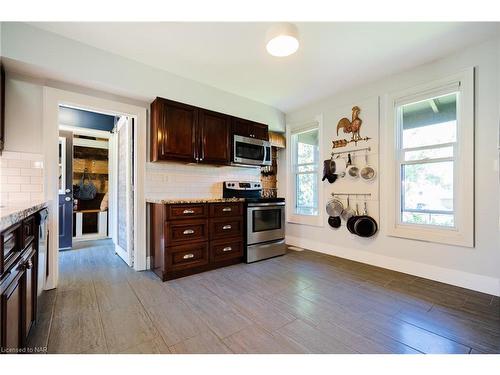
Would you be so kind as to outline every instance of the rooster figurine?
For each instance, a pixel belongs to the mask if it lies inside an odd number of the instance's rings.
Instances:
[[[358,142],[361,138],[359,132],[362,124],[362,120],[358,117],[361,110],[357,105],[352,108],[352,118],[351,122],[348,118],[343,118],[338,122],[337,129],[337,137],[340,128],[343,128],[344,133],[352,133],[351,141]]]

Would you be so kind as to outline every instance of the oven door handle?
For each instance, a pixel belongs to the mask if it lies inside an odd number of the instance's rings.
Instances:
[[[283,206],[285,206],[285,202],[269,202],[265,203],[250,203],[249,202],[248,207],[257,208],[262,207],[263,209],[267,209],[270,207],[275,207],[280,208]]]

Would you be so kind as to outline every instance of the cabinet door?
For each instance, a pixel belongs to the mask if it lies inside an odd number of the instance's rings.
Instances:
[[[163,160],[170,160],[195,161],[198,156],[197,152],[196,131],[198,119],[198,108],[164,99],[157,98],[152,105],[152,126],[151,139],[152,161]]]
[[[22,309],[23,295],[22,290],[24,274],[20,273],[10,284],[4,291],[1,296],[1,316],[2,314],[1,324],[2,328],[1,347],[5,349],[14,349],[22,347],[22,332],[23,328],[22,323]]]
[[[36,319],[37,287],[37,261],[36,254],[34,251],[30,258],[26,261],[25,266],[26,269],[25,274],[25,283],[26,287],[24,295],[25,301],[24,328],[24,339],[26,339],[30,332],[32,326]]]
[[[267,125],[262,124],[254,122],[250,124],[250,129],[251,137],[254,138],[265,140],[269,140],[268,127]]]
[[[237,118],[233,118],[233,123],[232,127],[233,131],[233,134],[247,137],[265,140],[269,140],[268,129],[267,125],[243,119]]]
[[[250,137],[250,122],[247,120],[242,119],[234,117],[232,121],[232,131],[234,135],[238,135],[246,137]]]
[[[199,161],[203,163],[226,164],[230,164],[230,117],[226,115],[205,110],[200,110],[199,115],[199,140],[200,144]]]

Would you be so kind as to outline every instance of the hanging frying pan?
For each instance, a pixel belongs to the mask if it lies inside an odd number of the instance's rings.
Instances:
[[[344,207],[342,202],[338,199],[337,198],[333,198],[327,203],[326,208],[326,210],[329,216],[333,217],[337,217],[340,216],[343,211]]]
[[[354,225],[357,219],[359,214],[358,203],[356,203],[356,210],[355,215],[351,216],[347,221],[347,222],[346,226],[350,233],[355,234],[356,234],[354,231]]]
[[[365,199],[364,206],[364,212],[362,216],[358,216],[354,223],[352,227],[354,233],[361,237],[370,237],[374,235],[378,230],[378,225],[376,221],[372,217],[368,215],[367,210],[367,204]]]
[[[347,207],[342,210],[341,214],[342,220],[343,218],[346,222],[347,221],[353,216],[356,214],[354,210],[350,207],[350,198],[348,194],[347,199]]]
[[[341,220],[339,216],[330,216],[328,219],[328,224],[333,228],[339,228],[341,225]]]
[[[365,165],[360,171],[360,176],[363,180],[367,181],[371,181],[375,178],[376,174],[375,170],[372,166],[368,164],[368,153],[366,153],[365,156]]]

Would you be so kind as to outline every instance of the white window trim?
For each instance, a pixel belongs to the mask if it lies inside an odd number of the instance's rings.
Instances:
[[[454,75],[394,93],[386,95],[386,140],[387,190],[386,232],[389,236],[469,247],[474,247],[474,68],[471,67]],[[455,186],[454,202],[455,220],[456,224],[455,228],[444,228],[413,224],[401,224],[399,219],[400,199],[400,185],[397,154],[398,150],[397,106],[423,96],[431,94],[436,90],[440,90],[459,83],[459,117],[457,132],[456,160],[454,180],[458,182]]]
[[[287,124],[286,131],[287,144],[291,146],[287,148],[287,175],[287,200],[288,202],[286,212],[286,218],[287,222],[292,223],[322,227],[324,226],[323,197],[322,168],[323,146],[323,114],[315,116],[311,121],[298,124]],[[317,183],[318,189],[318,215],[300,215],[296,213],[294,209],[295,205],[295,186],[293,166],[293,160],[292,133],[305,131],[318,128],[318,153],[319,157],[318,164],[318,179]]]

